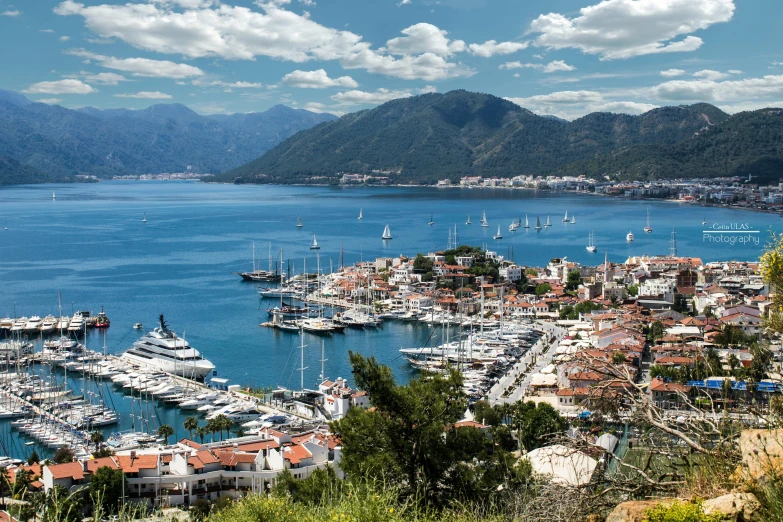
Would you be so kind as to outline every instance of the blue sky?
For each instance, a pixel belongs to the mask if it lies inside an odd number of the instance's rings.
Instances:
[[[779,25],[783,17],[783,3],[776,0],[301,0],[27,0],[0,0],[0,41],[3,47],[1,87],[24,92],[30,99],[72,107],[85,106],[142,108],[154,103],[180,102],[204,114],[262,111],[276,104],[340,114],[368,108],[392,99],[427,92],[460,89],[490,93],[511,100],[538,113],[553,114],[570,119],[598,110],[638,114],[657,106],[707,101],[731,112],[769,106],[783,106],[783,51]]]

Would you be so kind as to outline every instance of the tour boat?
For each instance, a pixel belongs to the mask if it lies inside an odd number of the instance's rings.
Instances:
[[[650,233],[652,232],[652,228],[650,224],[650,220],[649,209],[647,209],[646,219],[646,223],[644,228],[644,232],[646,233]]]
[[[311,250],[316,250],[320,249],[320,247],[317,242],[316,237],[317,236],[313,235],[313,241],[310,247]]]
[[[96,328],[106,328],[110,326],[110,320],[106,315],[104,311],[103,307],[102,307],[93,325]]]
[[[387,240],[391,240],[392,238],[389,225],[387,224],[384,229],[382,236],[382,239]]]
[[[497,240],[499,239],[502,239],[501,231],[499,225],[498,228],[496,235],[492,238]]]
[[[634,236],[632,232],[629,232],[626,237],[626,241],[629,242],[633,242],[634,240]]]
[[[591,231],[588,237],[588,244],[586,247],[587,251],[592,253],[596,252],[597,248],[595,244],[595,240],[594,231]]]

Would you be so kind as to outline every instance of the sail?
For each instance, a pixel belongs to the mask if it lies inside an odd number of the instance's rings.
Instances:
[[[360,212],[358,218],[360,220],[364,219],[363,218],[363,213],[362,209],[360,209]]]

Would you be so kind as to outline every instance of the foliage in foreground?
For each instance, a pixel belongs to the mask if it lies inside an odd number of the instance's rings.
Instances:
[[[708,515],[704,513],[701,503],[683,502],[674,502],[670,504],[659,504],[646,512],[646,522],[723,522],[729,519],[720,514],[712,514]]]

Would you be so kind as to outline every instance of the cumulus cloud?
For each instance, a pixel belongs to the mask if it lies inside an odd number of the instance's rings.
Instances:
[[[31,85],[22,92],[33,94],[88,94],[96,92],[94,88],[78,79],[63,79],[65,80],[39,82]]]
[[[223,87],[229,89],[233,88],[244,89],[255,89],[262,88],[264,84],[255,82],[237,81],[233,82],[217,81],[211,81],[210,85]]]
[[[601,92],[581,90],[583,91],[562,91],[522,98],[509,97],[505,99],[539,114],[549,114],[558,116],[565,119],[577,118],[589,113],[599,111],[632,114],[640,114],[656,108],[656,105],[631,101],[620,101],[606,100]]]
[[[7,11],[0,12],[0,16],[11,17],[15,17],[19,16],[23,13],[22,12],[18,10],[5,10]]]
[[[81,49],[71,49],[65,53],[81,57],[98,62],[103,67],[110,69],[118,70],[132,74],[133,76],[181,79],[201,76],[205,74],[202,70],[194,66],[163,60],[156,60],[144,58],[119,58],[101,55]]]
[[[414,90],[409,89],[397,90],[392,90],[380,88],[373,92],[369,92],[358,90],[354,90],[336,93],[330,97],[340,106],[365,105],[378,105],[395,99],[411,97],[415,94],[423,94],[436,92],[436,87],[428,85],[423,88]]]
[[[714,70],[705,69],[705,70],[698,71],[692,74],[694,77],[703,78],[708,80],[712,80],[714,81],[724,79],[730,76],[729,74]]]
[[[686,71],[681,69],[671,68],[673,69],[669,69],[665,70],[659,72],[660,76],[668,78],[670,77],[674,77],[681,76],[686,74]]]
[[[43,99],[34,100],[40,103],[51,104],[57,104],[59,103],[63,100],[59,98],[41,98]]]
[[[662,100],[680,101],[741,102],[749,103],[755,100],[766,100],[779,99],[783,97],[783,75],[770,75],[759,78],[749,78],[738,80],[715,81],[706,78],[695,80],[676,80],[663,83],[656,86],[651,89],[653,96]]]
[[[411,0],[400,0],[402,1],[397,4],[398,7],[403,5],[407,5],[411,4]]]
[[[182,2],[128,3],[120,5],[107,4],[88,6],[73,0],[59,2],[54,11],[57,15],[82,17],[87,28],[102,38],[116,38],[140,49],[162,53],[177,54],[192,58],[213,57],[235,60],[251,60],[261,56],[301,63],[311,60],[337,60],[346,69],[361,68],[373,73],[407,79],[420,79],[431,81],[472,75],[476,72],[462,65],[446,60],[450,55],[465,50],[465,43],[459,40],[450,41],[441,30],[430,24],[417,24],[404,30],[402,36],[388,41],[386,48],[375,49],[358,34],[324,26],[310,19],[307,14],[297,14],[283,8],[280,3],[258,2],[261,12],[246,7],[195,2],[194,7],[183,8]]]
[[[113,96],[120,98],[152,99],[170,99],[173,97],[171,95],[158,91],[142,91],[134,93],[128,93],[116,94]]]
[[[54,33],[54,30],[50,29],[40,29],[39,32],[46,33]]]
[[[504,55],[513,53],[526,48],[529,46],[529,42],[501,42],[499,43],[494,40],[490,40],[482,44],[470,44],[468,48],[471,54],[481,57],[491,57],[497,55]]]
[[[70,36],[64,36],[66,35],[59,37],[59,40],[62,42],[66,42],[70,40]]]
[[[306,88],[325,88],[332,87],[355,88],[359,85],[354,79],[349,76],[345,76],[333,79],[328,77],[328,73],[323,69],[312,71],[306,71],[296,70],[287,74],[282,78],[282,82],[293,87]]]
[[[121,82],[131,81],[122,75],[114,73],[106,72],[105,73],[91,74],[85,73],[85,80],[106,85],[117,85]]]
[[[702,39],[690,34],[715,24],[729,21],[733,16],[735,6],[732,0],[604,0],[597,4],[582,8],[578,16],[572,18],[556,13],[543,14],[531,23],[530,31],[540,35],[534,41],[535,45],[552,49],[576,48],[585,53],[599,55],[602,60],[620,59],[643,55],[670,52],[684,52],[696,50],[703,44]]]
[[[547,64],[529,63],[522,63],[518,61],[504,63],[499,66],[499,68],[508,70],[522,68],[532,68],[538,70],[540,70],[545,73],[550,73],[562,71],[572,71],[576,70],[576,67],[568,64],[562,60],[556,60]]]

